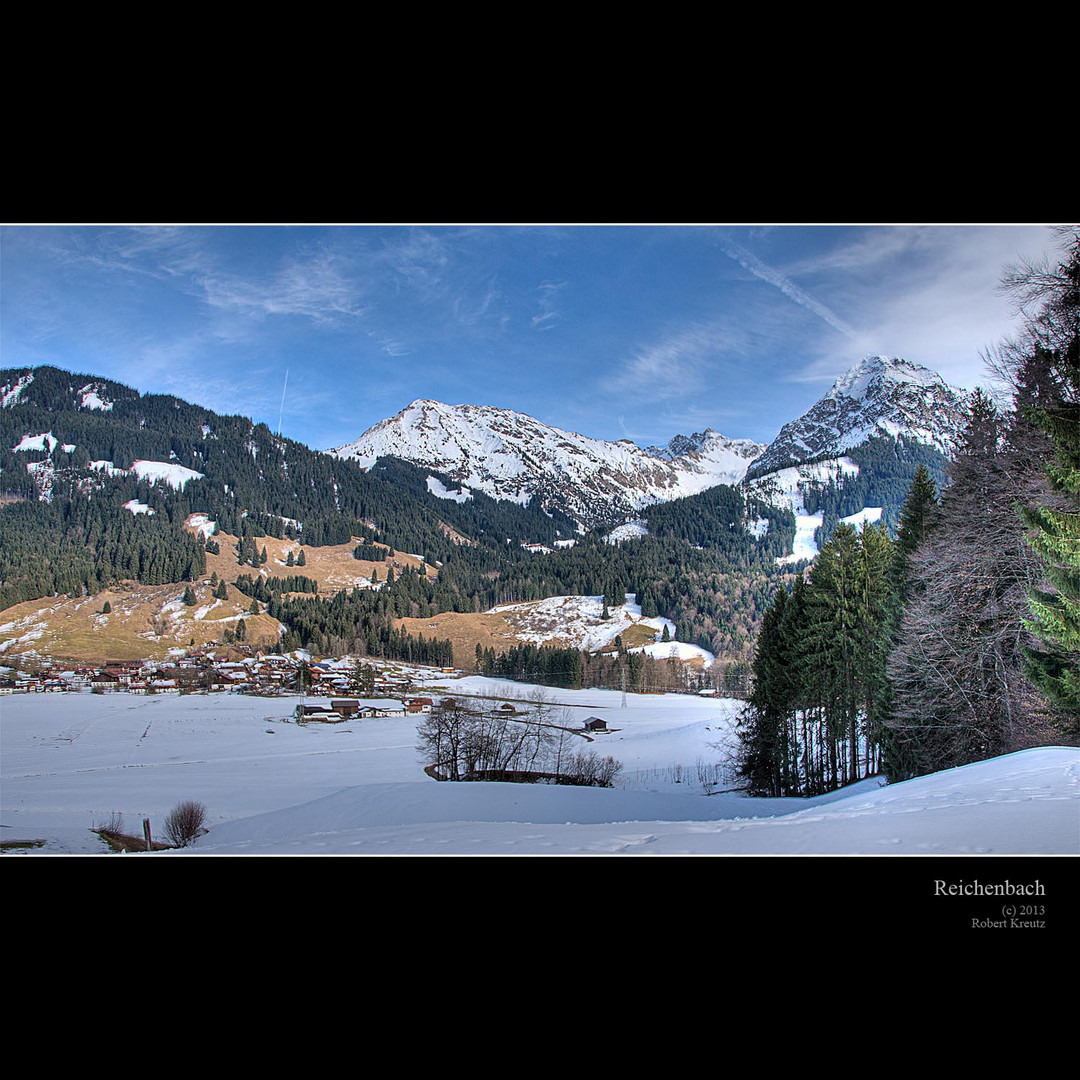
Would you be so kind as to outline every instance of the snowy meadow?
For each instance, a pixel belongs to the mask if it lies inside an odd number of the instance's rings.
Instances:
[[[164,696],[70,694],[9,696],[0,700],[3,842],[43,842],[28,853],[84,855],[107,850],[92,828],[119,814],[134,834],[147,816],[158,839],[168,810],[184,799],[205,803],[209,830],[189,850],[168,854],[559,855],[1080,854],[1080,751],[1064,747],[1033,750],[887,787],[875,779],[816,799],[750,799],[732,790],[731,757],[740,702],[679,695],[634,695],[602,690],[549,691],[569,728],[598,716],[610,730],[591,734],[590,749],[623,765],[612,789],[497,783],[439,783],[425,774],[417,745],[417,717],[297,725],[292,714],[300,698],[260,698],[232,694]],[[536,688],[471,676],[449,684],[453,694],[525,698]]]

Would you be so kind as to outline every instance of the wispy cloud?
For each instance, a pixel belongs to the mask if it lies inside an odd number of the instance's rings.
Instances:
[[[365,334],[371,339],[375,341],[386,354],[392,357],[407,356],[410,350],[408,345],[388,335],[373,329],[366,329]]]
[[[498,275],[491,275],[486,280],[482,279],[474,284],[468,282],[463,291],[452,300],[451,307],[454,318],[459,325],[469,328],[483,326],[505,328],[509,321],[509,312],[505,311],[502,302],[504,298],[502,291],[498,285]]]
[[[893,227],[883,226],[856,232],[846,242],[830,245],[801,256],[795,261],[787,264],[789,275],[817,274],[828,271],[857,272],[868,273],[886,264],[894,272],[899,261],[919,252],[928,253],[938,246],[937,234],[941,233],[941,228],[932,226],[914,227]]]
[[[558,282],[544,281],[537,289],[539,294],[538,301],[540,311],[532,317],[531,322],[533,329],[540,331],[550,330],[562,320],[562,315],[556,306],[559,294],[568,285],[566,281]]]
[[[259,279],[232,274],[209,272],[198,277],[197,282],[207,303],[217,308],[267,316],[290,315],[306,317],[318,323],[329,322],[340,316],[357,317],[364,315],[368,306],[360,297],[358,287],[332,252],[319,251],[310,256],[292,259],[271,275]]]
[[[401,236],[384,239],[381,250],[375,261],[388,268],[404,284],[429,297],[442,296],[446,291],[445,276],[451,264],[451,255],[446,238],[423,229],[410,229]]]
[[[1044,250],[1050,231],[1042,227],[1017,226],[994,228],[926,226],[866,229],[847,244],[810,254],[799,265],[813,273],[836,273],[845,286],[851,305],[860,312],[861,330],[854,340],[855,348],[837,349],[834,342],[822,339],[818,358],[787,377],[792,381],[825,383],[840,375],[857,358],[869,354],[898,355],[930,367],[952,383],[969,388],[986,383],[987,375],[982,354],[995,342],[1010,334],[1016,319],[998,286],[1003,266],[1019,251],[1038,253]]]
[[[787,297],[813,314],[844,335],[855,339],[859,333],[830,309],[802,289],[779,270],[765,263],[752,253],[728,237],[721,235],[719,241],[722,250],[731,258],[755,276],[778,289]]]
[[[76,231],[65,236],[63,242],[53,242],[49,248],[60,263],[84,265],[109,273],[138,275],[166,281],[177,276],[178,268],[190,265],[193,249],[191,234],[177,227],[132,227],[91,232]]]
[[[343,316],[356,317],[364,315],[368,308],[350,263],[333,252],[320,247],[284,256],[273,269],[254,268],[243,273],[223,268],[219,255],[203,243],[203,230],[177,227],[133,227],[72,234],[71,242],[54,250],[63,262],[83,264],[110,273],[148,277],[167,283],[219,310],[260,317],[279,315],[301,316],[322,324]]]
[[[624,388],[638,393],[645,392],[659,398],[675,398],[684,396],[703,384],[706,371],[731,354],[744,354],[748,343],[747,332],[732,328],[727,322],[694,323],[656,342],[641,347],[625,365],[612,372],[605,381],[605,389]]]

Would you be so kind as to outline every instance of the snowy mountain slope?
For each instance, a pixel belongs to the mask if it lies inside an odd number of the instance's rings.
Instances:
[[[934,371],[897,357],[868,356],[839,378],[824,396],[801,417],[784,425],[777,437],[748,469],[748,478],[763,476],[782,468],[829,457],[836,457],[876,435],[906,438],[948,453],[963,425],[963,411],[967,396],[964,390],[948,386]]]
[[[38,369],[6,369],[0,373],[0,408],[8,409],[28,405],[47,405],[52,408],[109,413],[116,402],[138,400],[138,392],[108,379],[86,375],[81,375],[50,367],[43,367]]]
[[[874,520],[884,519],[893,529],[916,466],[924,463],[939,484],[945,481],[945,460],[964,425],[967,392],[949,386],[930,369],[898,358],[871,355],[854,366],[803,416],[785,425],[770,447],[752,464],[742,484],[748,493],[796,514],[797,532],[794,550],[783,562],[815,557],[818,547],[813,532],[824,523],[823,509],[828,507],[832,520],[854,520],[872,510]]]
[[[966,392],[947,385],[934,371],[898,357],[870,356],[852,366],[809,411],[786,425],[767,448],[746,439],[728,439],[710,428],[689,436],[677,435],[664,447],[641,448],[627,439],[610,443],[553,427],[521,413],[486,406],[452,405],[418,399],[395,416],[373,426],[356,441],[328,452],[368,467],[380,456],[394,456],[434,470],[494,497],[526,503],[536,495],[547,508],[560,508],[587,526],[631,519],[645,506],[699,493],[716,485],[754,482],[752,492],[798,512],[801,487],[822,482],[820,473],[842,470],[844,453],[877,437],[907,441],[946,455],[962,427]]]
[[[546,507],[562,509],[588,527],[632,514],[644,505],[692,494],[721,483],[737,484],[763,447],[748,440],[729,440],[710,429],[689,438],[679,436],[665,451],[643,450],[627,439],[611,443],[552,427],[525,414],[487,406],[453,405],[418,399],[395,416],[376,424],[354,442],[331,450],[332,455],[357,461],[367,469],[379,456],[394,456],[443,473],[459,482],[498,498],[524,503],[538,496]]]

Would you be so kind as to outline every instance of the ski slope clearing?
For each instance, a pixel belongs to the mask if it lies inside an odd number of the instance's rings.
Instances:
[[[717,784],[740,703],[670,695],[622,695],[611,690],[547,691],[558,705],[558,723],[579,730],[593,715],[605,719],[610,731],[592,735],[591,749],[624,763],[613,790],[531,785],[438,783],[424,775],[416,750],[416,718],[298,726],[291,720],[297,698],[252,698],[235,695],[137,697],[125,695],[34,695],[6,697],[2,705],[2,839],[45,841],[36,853],[98,853],[104,848],[89,828],[120,812],[134,832],[146,816],[159,836],[164,816],[182,798],[206,803],[210,832],[185,854],[1027,854],[1080,854],[1080,749],[1034,749],[886,788],[873,780],[825,797],[803,800],[751,800]],[[441,686],[447,693],[527,697],[535,688],[472,676]],[[700,780],[713,765],[708,788]]]

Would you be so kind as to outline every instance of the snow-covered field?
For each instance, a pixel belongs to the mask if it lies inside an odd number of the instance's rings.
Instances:
[[[168,810],[183,798],[205,802],[210,830],[191,852],[218,854],[944,854],[1080,854],[1080,750],[1065,748],[1038,749],[889,787],[870,780],[843,792],[811,800],[756,800],[702,785],[701,777],[726,756],[715,744],[730,744],[738,702],[671,695],[627,695],[624,709],[618,691],[547,691],[567,709],[559,722],[578,728],[591,716],[603,717],[612,731],[596,735],[591,748],[624,764],[615,789],[435,782],[423,773],[415,748],[415,718],[298,726],[291,719],[297,699],[238,696],[27,695],[2,698],[2,840],[45,840],[38,853],[96,853],[104,847],[89,828],[120,812],[133,833],[148,816],[157,835]],[[472,676],[453,683],[453,692],[527,697],[531,687]]]

